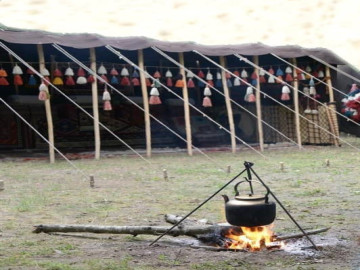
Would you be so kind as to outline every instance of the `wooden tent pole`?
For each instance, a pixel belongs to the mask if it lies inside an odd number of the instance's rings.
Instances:
[[[152,151],[151,144],[151,132],[150,121],[149,106],[148,93],[146,84],[145,75],[143,72],[140,72],[140,77],[142,93],[144,112],[145,131],[146,139],[146,149],[147,157],[151,157],[151,149]],[[144,61],[143,50],[138,50],[138,65],[140,69],[144,70]]]
[[[185,72],[184,68],[180,68],[180,72],[183,78],[183,81],[184,85],[182,89],[184,102],[184,112],[185,128],[186,132],[187,150],[189,156],[193,156],[192,147],[192,136],[191,131],[190,112],[189,103],[188,90],[186,80]],[[179,61],[182,67],[183,65],[184,67],[184,56],[182,52],[180,52],[179,55]]]
[[[46,115],[48,131],[48,139],[50,143],[49,146],[49,157],[50,163],[55,163],[54,139],[53,124],[50,99],[46,99],[44,102]],[[39,60],[39,65],[40,73],[45,67],[45,59],[42,44],[37,44],[37,48]]]
[[[293,70],[294,85],[293,98],[295,114],[295,125],[297,141],[300,150],[302,148],[301,133],[300,125],[299,110],[299,98],[298,91],[299,83],[297,75],[297,71],[295,67]],[[296,58],[293,58],[293,64],[296,68],[297,64]]]
[[[263,134],[262,117],[261,101],[260,90],[259,70],[257,67],[255,70],[257,76],[256,93],[255,95],[256,99],[256,105],[257,119],[258,131],[259,141],[260,151],[263,152],[264,150],[264,138]],[[259,66],[259,58],[258,56],[254,56],[254,62],[256,66]]]
[[[232,107],[232,105],[230,99],[230,93],[227,84],[226,75],[224,70],[222,68],[221,73],[222,83],[224,92],[225,100],[227,111],[229,126],[231,138],[231,143],[232,153],[235,153],[236,151],[235,129]],[[224,56],[219,56],[220,61],[220,65],[226,68],[226,60]]]
[[[340,136],[339,131],[339,126],[337,116],[335,112],[336,112],[336,106],[332,84],[331,75],[329,66],[326,66],[325,69],[326,83],[328,84],[329,96],[329,106],[332,110],[330,112],[331,119],[333,124],[334,130],[335,135],[338,137]],[[340,143],[338,138],[334,138],[336,147],[337,146],[340,146]]]
[[[92,104],[93,108],[94,126],[95,147],[95,159],[98,160],[100,159],[100,142],[101,144],[100,135],[99,118],[98,97],[98,93],[97,80],[95,77],[95,79],[91,86],[92,92]],[[97,72],[96,67],[96,55],[95,48],[90,48],[90,66],[91,70],[95,73]]]

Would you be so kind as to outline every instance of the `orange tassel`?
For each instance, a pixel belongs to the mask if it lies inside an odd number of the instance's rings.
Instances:
[[[151,105],[157,105],[162,104],[161,100],[159,96],[150,96],[149,103]]]
[[[6,69],[5,71],[2,67],[0,70],[0,77],[7,77],[8,75],[6,71]]]
[[[234,74],[235,75],[238,77],[240,77],[240,72],[237,70],[236,70],[233,72]]]
[[[182,79],[180,79],[176,81],[175,87],[182,88],[184,87],[184,83]]]
[[[211,97],[206,96],[203,98],[203,102],[202,106],[205,107],[212,107],[212,102],[210,98]]]
[[[14,76],[14,85],[21,86],[19,85],[23,85],[23,81],[21,76],[17,74],[15,75]]]

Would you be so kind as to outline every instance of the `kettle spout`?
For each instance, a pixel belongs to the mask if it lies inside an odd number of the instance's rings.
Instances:
[[[226,204],[229,200],[229,197],[226,195],[221,195],[224,199],[224,200]]]

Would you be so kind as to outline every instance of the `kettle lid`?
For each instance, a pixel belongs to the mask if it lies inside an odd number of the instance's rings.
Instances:
[[[250,194],[248,195],[235,196],[236,201],[237,200],[248,201],[263,201],[267,198],[265,197],[267,196],[259,195]]]

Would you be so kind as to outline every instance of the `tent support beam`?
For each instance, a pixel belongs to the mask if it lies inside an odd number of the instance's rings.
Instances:
[[[51,164],[55,163],[54,139],[53,124],[50,99],[46,99],[44,102],[46,115],[48,131],[49,149],[49,159]],[[42,44],[37,44],[37,48],[39,60],[39,65],[40,73],[45,67],[45,60],[43,48]]]
[[[300,150],[302,148],[301,133],[300,125],[299,110],[299,93],[298,95],[299,81],[297,76],[297,72],[296,68],[294,68],[293,68],[294,88],[293,94],[293,98],[295,114],[295,129],[296,131],[297,143]],[[293,58],[293,64],[295,67],[297,66],[297,62],[296,58]]]
[[[191,124],[190,117],[189,99],[188,94],[188,90],[186,80],[185,72],[184,68],[180,68],[180,73],[181,73],[184,86],[183,86],[182,90],[184,102],[184,111],[185,129],[186,133],[187,149],[188,155],[191,156],[193,155],[192,146]],[[184,55],[181,51],[179,54],[179,61],[182,66],[184,66]]]
[[[264,139],[262,122],[262,118],[261,99],[261,95],[259,76],[259,68],[257,68],[256,67],[255,72],[257,76],[256,91],[255,95],[256,99],[256,108],[257,120],[258,132],[260,151],[263,152],[264,150]],[[254,61],[255,65],[259,66],[259,58],[258,56],[254,56]]]
[[[100,137],[99,118],[98,97],[98,93],[97,80],[98,79],[94,78],[94,83],[93,81],[91,85],[92,93],[92,102],[94,121],[94,128],[95,148],[95,159],[98,160],[100,159],[100,144],[101,142]],[[90,69],[96,73],[96,55],[95,48],[90,48]]]
[[[151,157],[152,152],[151,139],[151,129],[150,122],[149,103],[147,89],[146,83],[145,76],[143,72],[138,72],[140,73],[140,77],[142,93],[143,102],[144,110],[145,133],[146,137],[146,154],[148,158]],[[143,50],[138,50],[138,64],[141,69],[144,70],[144,61]]]
[[[222,82],[225,98],[225,100],[227,111],[229,126],[230,133],[231,137],[231,143],[232,153],[235,153],[236,151],[235,129],[232,107],[232,105],[230,99],[230,93],[227,84],[226,76],[225,72],[222,68],[221,70],[221,74]],[[224,56],[220,56],[220,65],[226,68],[226,60]]]

